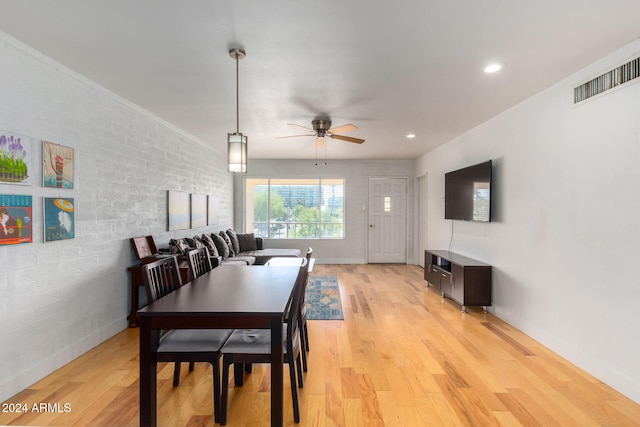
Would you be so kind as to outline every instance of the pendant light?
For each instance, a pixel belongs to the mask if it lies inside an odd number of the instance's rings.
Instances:
[[[245,50],[235,49],[231,49],[229,52],[229,56],[236,60],[236,132],[232,133],[228,133],[227,141],[228,147],[228,156],[227,160],[228,168],[228,172],[239,173],[246,173],[247,169],[247,137],[239,132],[239,79],[238,66],[239,60],[244,59],[246,55]]]

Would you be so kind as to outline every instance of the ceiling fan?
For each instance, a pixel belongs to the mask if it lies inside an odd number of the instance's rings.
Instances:
[[[324,140],[327,136],[333,139],[359,144],[365,143],[365,139],[356,138],[342,135],[342,133],[359,129],[354,124],[348,124],[332,128],[331,127],[331,121],[327,119],[316,119],[312,121],[312,128],[310,128],[296,124],[290,123],[287,125],[306,130],[311,133],[297,135],[293,135],[277,137],[277,139],[316,136],[316,148],[322,148],[324,145]]]

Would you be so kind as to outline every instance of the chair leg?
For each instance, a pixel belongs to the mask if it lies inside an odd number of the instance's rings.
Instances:
[[[226,425],[227,415],[228,396],[229,388],[229,372],[231,361],[225,354],[222,359],[222,386],[220,402],[220,419],[219,421],[221,425]]]
[[[219,355],[216,355],[211,363],[213,372],[213,393],[214,399],[213,403],[214,409],[214,420],[217,424],[220,422],[221,414],[220,415],[221,407],[221,401],[220,378],[220,359]]]
[[[180,372],[181,362],[175,362],[174,367],[174,371],[173,386],[176,387],[179,385],[180,377]]]
[[[306,319],[303,323],[304,342],[304,345],[307,352],[310,351],[309,344],[308,331]]]
[[[290,380],[290,385],[292,396],[292,400],[294,419],[295,424],[300,422],[300,417],[297,390],[296,383],[295,364],[292,357],[289,362]]]
[[[234,383],[236,387],[240,387],[243,386],[244,372],[244,364],[240,363],[234,363]]]
[[[301,354],[305,354],[303,349],[301,349],[300,353],[296,359],[298,378],[298,386],[299,388],[303,388],[303,378],[302,373],[301,358]],[[292,383],[292,388],[295,384],[296,383]]]
[[[303,371],[307,373],[307,362],[306,353],[305,349],[307,348],[307,339],[305,329],[306,323],[304,323],[302,318],[298,318],[298,331],[302,356],[302,361]]]
[[[305,373],[306,372],[308,371],[307,367],[307,363],[306,352],[304,348],[304,343],[302,343],[301,353],[302,359],[302,369]],[[303,335],[302,333],[300,338],[303,342],[304,340]]]

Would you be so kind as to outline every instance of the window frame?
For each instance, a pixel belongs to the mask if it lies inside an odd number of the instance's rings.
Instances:
[[[267,224],[270,224],[271,220],[270,202],[272,181],[316,181],[321,195],[322,189],[323,181],[342,181],[342,222],[338,223],[334,223],[318,221],[309,224],[316,224],[321,227],[324,224],[337,224],[341,225],[342,231],[342,235],[337,237],[325,236],[319,236],[311,237],[307,236],[299,237],[274,237],[269,228],[268,236],[255,236],[263,239],[284,240],[344,240],[346,236],[346,185],[347,179],[343,177],[312,177],[260,176],[253,176],[249,177],[244,177],[243,184],[243,204],[244,208],[243,225],[248,233],[254,232],[255,228],[255,220],[252,222],[253,228],[249,227],[248,220],[249,219],[248,198],[249,194],[248,189],[248,182],[255,181],[266,180],[268,185],[267,198]],[[319,212],[322,205],[318,204]],[[251,203],[252,209],[255,209],[253,203]],[[323,198],[320,195],[319,201]],[[290,221],[285,224],[289,225]]]

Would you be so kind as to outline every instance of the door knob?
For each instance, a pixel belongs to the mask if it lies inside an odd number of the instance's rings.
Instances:
[[[376,227],[372,224],[370,224],[369,227],[371,228]]]

